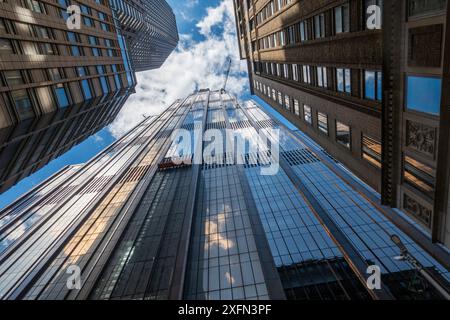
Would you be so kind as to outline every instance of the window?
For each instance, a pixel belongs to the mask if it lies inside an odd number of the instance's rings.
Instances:
[[[435,186],[435,172],[432,168],[427,165],[416,160],[408,156],[404,156],[404,181],[418,190],[426,194],[432,198]]]
[[[27,90],[23,89],[22,90],[18,90],[14,91],[11,92],[11,97],[19,117],[22,120],[27,119],[33,116],[34,114],[31,101],[28,94]]]
[[[364,97],[367,99],[373,100],[377,100],[381,101],[382,97],[382,72],[370,71],[365,70],[367,71],[364,71],[364,85],[365,83],[364,90]]]
[[[287,27],[287,37],[288,35],[287,43],[290,44],[294,44],[296,42],[295,35],[295,27],[294,25]]]
[[[281,64],[277,63],[276,66],[276,75],[279,77],[281,77],[281,71],[282,73],[281,68]]]
[[[88,7],[84,5],[80,5],[81,12],[84,14],[89,15],[91,14],[91,10],[90,7]]]
[[[80,48],[77,46],[71,46],[71,52],[72,56],[79,56],[81,55]]]
[[[312,114],[311,107],[307,105],[305,105],[303,106],[304,112],[304,119],[307,123],[312,124]]]
[[[19,70],[12,70],[10,71],[4,71],[4,74],[6,82],[7,85],[12,87],[12,86],[24,84],[24,82],[21,71]]]
[[[326,67],[317,67],[317,76],[318,86],[321,87],[327,88],[328,84],[327,83],[327,72]]]
[[[69,106],[69,102],[67,94],[65,87],[61,84],[58,84],[54,89],[57,100],[58,105],[60,108],[64,108],[68,106]]]
[[[75,43],[80,42],[79,35],[73,32],[67,32],[67,37],[68,41],[71,41],[69,42]]]
[[[49,68],[51,69],[47,69],[49,78],[52,81],[58,81],[62,79],[62,77],[59,69],[57,68]]]
[[[276,100],[276,93],[275,89],[272,89],[272,98],[275,102]]]
[[[89,40],[89,44],[92,45],[98,45],[98,38],[94,36],[90,35],[88,38]]]
[[[320,112],[319,111],[317,115],[318,117],[318,127],[319,131],[320,131],[328,135],[328,116],[325,114]]]
[[[92,19],[88,17],[84,16],[83,19],[84,24],[89,27],[95,26],[94,25],[94,23]]]
[[[35,35],[35,34],[31,25],[29,24],[19,22],[15,21],[17,22],[14,22],[14,33],[30,37],[34,37]]]
[[[349,149],[351,148],[351,134],[350,127],[338,121],[336,121],[336,141],[344,146]]]
[[[407,90],[406,105],[407,109],[415,111],[438,115],[440,114],[441,94],[441,90],[442,82],[440,78],[429,77],[413,76],[407,76]]]
[[[101,56],[101,52],[100,49],[96,48],[91,48],[92,52],[92,55],[97,57],[100,56]]]
[[[103,93],[105,94],[109,92],[109,87],[107,82],[107,78],[103,76],[99,78],[101,85]],[[97,66],[97,70],[98,74],[105,74],[105,67],[103,66]]]
[[[300,38],[301,42],[309,40],[308,39],[308,30],[307,21],[303,21],[299,23]]]
[[[106,16],[103,12],[99,11],[97,13],[99,19],[103,21],[106,21]]]
[[[39,46],[39,53],[43,55],[54,55],[56,54],[55,49],[52,44],[48,43],[40,43]]]
[[[85,79],[81,80],[81,87],[85,100],[91,99],[92,97],[91,88],[88,79]],[[79,77],[84,77],[87,75],[86,68],[84,67],[77,67],[77,73]]]
[[[280,44],[281,46],[285,46],[286,42],[285,39],[286,41],[285,36],[285,32],[284,30],[279,32],[280,36]]]
[[[303,81],[304,83],[311,84],[311,77],[310,66],[302,66],[303,72]]]
[[[277,11],[281,10],[282,6],[282,0],[277,0]]]
[[[283,105],[283,100],[281,92],[278,92],[278,101],[279,105]]]
[[[294,99],[294,111],[295,115],[300,116],[300,112],[299,101],[296,99]]]
[[[110,26],[108,24],[101,22],[100,25],[103,31],[105,31],[109,32],[110,30]]]
[[[288,110],[290,110],[290,97],[287,95],[285,95],[285,108]]]
[[[294,81],[298,81],[299,80],[298,73],[298,66],[299,65],[296,64],[292,65],[292,69],[293,73],[292,71],[293,79]]]
[[[446,4],[446,0],[410,0],[409,3],[409,16],[413,16],[420,15],[428,13],[437,12],[445,9]]]
[[[325,37],[325,18],[324,14],[321,14],[314,16],[314,33],[315,39],[317,39]]]
[[[336,71],[337,86],[337,90],[340,92],[351,93],[351,76],[350,69],[337,68]]]
[[[49,32],[47,28],[39,26],[35,26],[36,33],[39,38],[47,39],[51,39],[50,33]]]
[[[364,134],[362,136],[362,153],[363,159],[364,159],[372,164],[378,168],[382,168],[381,167],[382,147],[380,142]]]
[[[283,64],[283,74],[284,78],[288,79],[289,77],[289,68],[288,64]]]
[[[334,28],[335,34],[337,34],[345,32],[349,32],[350,27],[349,24],[349,5],[348,4],[334,8]]]
[[[81,86],[84,98],[86,100],[92,99],[92,95],[89,83],[90,82],[86,79],[81,81]]]
[[[0,33],[3,34],[7,34],[8,32],[5,21],[4,20],[0,18]]]
[[[13,54],[14,52],[11,42],[9,39],[4,39],[0,38],[0,54]]]
[[[32,0],[24,0],[24,6],[28,9],[38,13],[46,13],[46,12],[44,4],[39,2],[40,1]]]
[[[116,89],[120,89],[122,86],[120,78],[118,74],[117,73],[117,67],[116,65],[112,65],[112,71],[117,74],[115,74],[114,77],[116,88]],[[261,92],[261,83],[257,82],[257,87]]]

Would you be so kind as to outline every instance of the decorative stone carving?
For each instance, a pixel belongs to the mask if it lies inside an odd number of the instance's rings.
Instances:
[[[427,208],[421,204],[419,203],[414,199],[406,194],[404,194],[403,208],[409,213],[413,215],[416,219],[420,221],[425,225],[430,228],[431,228],[431,224],[432,210]]]
[[[434,157],[435,153],[436,145],[436,128],[431,127],[423,124],[412,121],[407,121],[406,140],[406,146],[427,154]]]

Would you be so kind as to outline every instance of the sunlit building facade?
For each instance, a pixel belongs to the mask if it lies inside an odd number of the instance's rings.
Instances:
[[[158,68],[176,46],[178,39],[175,19],[166,1],[152,1],[152,6],[137,13],[123,6],[134,1],[112,1],[100,0],[72,1],[6,0],[0,2],[0,192],[5,191],[21,179],[34,172],[88,137],[94,134],[114,119],[129,96],[133,93],[136,82],[134,72]],[[75,4],[80,10],[79,28],[69,28],[66,22],[70,16],[67,8]],[[141,49],[134,43],[137,38],[146,47]],[[135,37],[129,36],[132,31]],[[166,24],[160,23],[161,18]]]
[[[446,0],[350,0],[346,1],[286,0],[234,0],[241,59],[247,59],[252,92],[276,109],[373,188],[382,194],[383,203],[400,209],[426,229],[433,241],[450,247],[450,198],[448,90],[446,85],[448,53],[446,35],[448,8]]]
[[[175,102],[158,117],[148,118],[87,163],[65,168],[0,212],[0,299],[338,299],[442,299],[449,287],[449,252],[438,246],[421,247],[386,218],[393,214],[392,209],[380,205],[376,195],[302,132],[290,130],[254,103],[239,105],[233,96],[223,91],[212,91],[205,89]],[[398,235],[432,280],[426,280],[417,269],[405,261],[397,259],[401,252],[391,240],[392,234]],[[220,136],[245,141],[242,150],[212,148],[211,132]],[[368,290],[369,266],[378,266],[381,271],[381,289]],[[262,131],[270,138],[266,148],[254,147]],[[262,175],[262,169],[272,166],[277,157],[278,170]],[[73,288],[74,270],[78,270],[79,287]],[[271,145],[279,141],[278,158]],[[179,140],[178,129],[189,134]],[[190,140],[192,149],[183,148]]]

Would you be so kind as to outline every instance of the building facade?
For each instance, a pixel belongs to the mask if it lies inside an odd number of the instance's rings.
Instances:
[[[124,7],[129,1],[106,1],[102,0],[70,1],[7,0],[0,2],[0,192],[4,191],[21,179],[32,173],[110,123],[115,117],[136,85],[134,72],[157,68],[174,48],[178,39],[175,19],[165,1],[153,1],[151,6],[138,14]],[[74,5],[78,6],[80,13],[80,26],[70,30],[66,21],[71,17],[69,8]],[[132,40],[137,38],[146,46],[140,49]],[[133,30],[135,37],[128,36]],[[156,18],[159,14],[158,9],[163,17]],[[159,23],[162,18],[166,23]],[[164,31],[166,36],[160,36]]]
[[[302,132],[289,130],[252,102],[241,107],[229,93],[205,89],[177,101],[158,117],[148,118],[87,163],[65,168],[0,212],[0,299],[343,299],[438,299],[449,296],[449,251],[430,243],[422,247],[387,218],[392,209],[380,205],[371,190],[352,175]],[[412,256],[419,262],[426,277],[406,261],[395,259],[401,253],[390,237],[394,234],[399,236]],[[369,290],[367,283],[372,267],[381,270],[381,289]],[[225,141],[245,141],[229,149],[221,149],[216,142]],[[263,169],[275,164],[279,169],[263,175]],[[262,131],[271,143],[258,143]],[[277,158],[273,144],[280,141]]]
[[[447,72],[445,68],[446,53],[447,0],[428,1],[420,0],[391,1],[387,0],[307,1],[288,0],[254,1],[234,1],[241,58],[247,59],[252,92],[276,109],[369,185],[382,194],[382,203],[401,209],[430,232],[433,241],[450,246],[448,143],[448,108],[445,87]]]
[[[447,1],[402,1],[389,3],[385,8],[386,28],[382,31],[385,43],[384,72],[390,81],[385,81],[384,86],[387,98],[383,101],[383,138],[384,142],[383,197],[385,203],[401,208],[430,231],[434,241],[450,246],[449,173],[449,122],[448,89],[448,63],[449,57],[447,24],[448,14]],[[398,37],[405,39],[398,43]],[[405,13],[400,16],[397,12]]]

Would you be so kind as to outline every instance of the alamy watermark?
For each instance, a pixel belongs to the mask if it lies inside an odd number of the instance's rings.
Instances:
[[[75,265],[71,265],[66,269],[66,273],[69,275],[66,281],[66,287],[70,290],[80,290],[81,288],[81,269],[79,266]]]
[[[379,266],[375,265],[371,265],[367,268],[366,272],[369,276],[366,281],[366,285],[369,290],[380,290],[381,288],[381,269]]]
[[[376,5],[370,5],[369,7],[368,5],[366,12],[368,16],[367,15],[367,20],[366,25],[367,29],[372,30],[377,29],[381,29],[382,23],[382,11],[380,6]]]
[[[81,10],[80,6],[76,5],[71,5],[67,7],[66,11],[68,15],[67,19],[66,20],[66,25],[69,30],[80,30],[81,28]]]
[[[266,128],[257,131],[244,131],[229,129],[208,129],[202,135],[202,130],[198,129],[191,131],[184,129],[180,129],[174,130],[171,137],[172,141],[172,148],[169,152],[173,164],[178,165],[184,164],[225,165],[233,165],[231,164],[243,165],[260,166],[260,175],[275,175],[279,172],[280,138],[280,129]],[[204,145],[203,150],[198,147]]]

